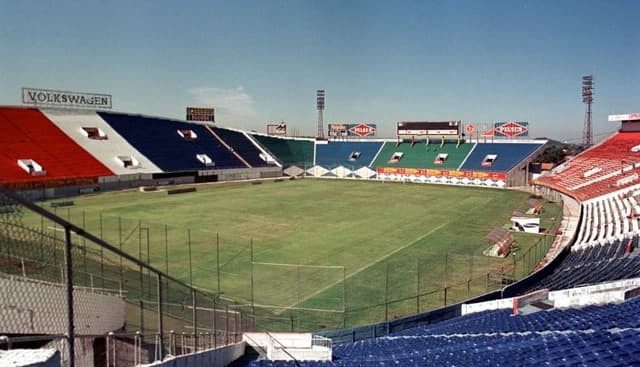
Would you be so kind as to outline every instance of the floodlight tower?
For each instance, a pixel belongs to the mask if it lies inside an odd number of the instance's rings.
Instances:
[[[587,75],[582,77],[582,94],[583,102],[586,106],[583,135],[583,145],[586,147],[592,146],[593,142],[592,111],[591,107],[593,102],[593,75]]]
[[[322,138],[324,138],[323,115],[323,111],[325,106],[325,91],[323,90],[318,90],[316,91],[317,101],[318,119],[317,132],[317,137]]]

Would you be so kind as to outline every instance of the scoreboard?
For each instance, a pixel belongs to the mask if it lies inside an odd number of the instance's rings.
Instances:
[[[460,131],[461,125],[460,121],[449,121],[429,122],[425,121],[417,122],[408,122],[405,121],[397,123],[397,135],[399,136],[403,135],[422,136],[460,136]]]
[[[215,112],[213,108],[191,107],[186,107],[186,121],[196,121],[215,122]]]

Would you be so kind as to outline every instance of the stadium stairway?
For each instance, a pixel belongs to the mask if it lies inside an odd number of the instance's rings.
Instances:
[[[213,131],[238,154],[252,167],[264,167],[269,165],[260,157],[261,151],[255,147],[253,143],[241,132],[216,127],[212,127]]]

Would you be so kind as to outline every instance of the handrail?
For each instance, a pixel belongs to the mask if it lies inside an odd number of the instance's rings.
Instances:
[[[260,354],[260,352],[259,351],[259,355],[264,355],[265,357],[268,356],[268,352],[266,349],[259,345],[259,344],[256,340],[252,338],[246,333],[244,333],[243,336],[252,341],[257,348],[261,350],[265,354]]]
[[[267,336],[269,336],[269,338],[279,344],[283,352],[289,356],[294,362],[297,367],[299,367],[301,366],[299,362],[293,355],[288,352],[286,347],[270,333],[271,332],[266,331]]]

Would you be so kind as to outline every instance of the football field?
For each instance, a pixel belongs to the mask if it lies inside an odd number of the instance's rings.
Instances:
[[[159,269],[198,287],[221,293],[224,297],[254,308],[269,329],[312,329],[350,326],[387,319],[457,302],[497,287],[489,281],[489,268],[496,264],[514,267],[515,277],[523,277],[542,255],[542,244],[551,242],[547,236],[516,234],[517,252],[507,259],[491,258],[481,255],[489,244],[483,239],[493,228],[505,226],[514,211],[526,212],[530,195],[519,191],[434,185],[333,180],[299,179],[256,183],[244,182],[199,185],[196,192],[170,195],[164,190],[145,192],[131,190],[74,197],[74,206],[55,209],[56,213]],[[560,205],[545,202],[540,227],[554,229],[560,222]]]

